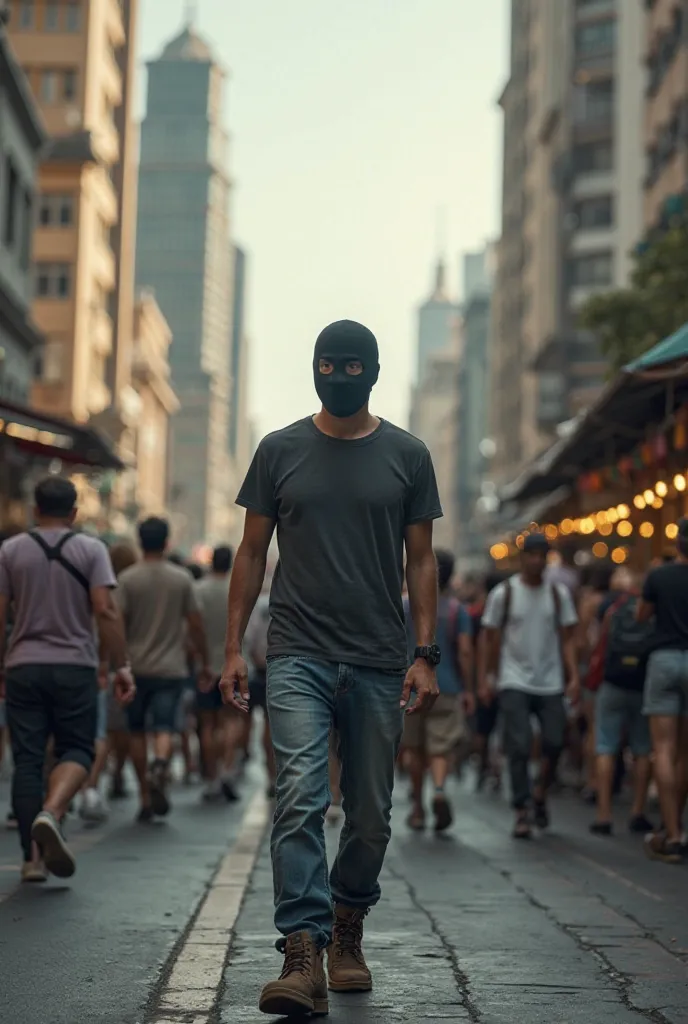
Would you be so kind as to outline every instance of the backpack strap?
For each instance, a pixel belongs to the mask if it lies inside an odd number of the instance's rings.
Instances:
[[[558,632],[562,629],[562,618],[561,595],[555,582],[551,584],[552,595],[555,612],[555,625]]]
[[[85,589],[87,593],[90,593],[90,583],[83,573],[72,563],[66,559],[62,552],[65,545],[76,534],[72,531],[68,531],[58,542],[55,546],[48,545],[44,538],[36,531],[29,531],[28,536],[32,538],[42,550],[49,562],[57,562]]]
[[[513,593],[510,579],[506,579],[504,582],[505,592],[503,612],[500,627],[500,631],[503,632],[508,624],[511,609]]]

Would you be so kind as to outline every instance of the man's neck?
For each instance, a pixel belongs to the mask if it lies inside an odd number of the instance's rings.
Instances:
[[[159,562],[163,560],[164,556],[164,552],[143,552],[143,560],[149,562]]]
[[[71,529],[71,524],[67,519],[54,517],[41,516],[36,518],[36,526],[41,529],[54,529],[58,528],[67,529]]]
[[[544,576],[538,576],[536,577],[528,576],[521,572],[521,579],[524,584],[532,588],[540,587],[544,581]]]
[[[324,407],[314,417],[314,424],[321,432],[329,436],[342,439],[351,440],[366,437],[376,430],[380,422],[379,418],[371,414],[367,404],[353,416],[344,418],[332,416]]]

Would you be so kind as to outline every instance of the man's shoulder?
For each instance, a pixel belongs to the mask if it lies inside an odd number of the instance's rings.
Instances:
[[[408,431],[385,419],[383,436],[387,445],[391,446],[400,451],[419,458],[429,454],[429,450],[422,440]]]
[[[263,437],[259,444],[259,450],[270,454],[282,452],[296,441],[315,436],[310,426],[310,416],[298,420],[284,427],[269,433]]]

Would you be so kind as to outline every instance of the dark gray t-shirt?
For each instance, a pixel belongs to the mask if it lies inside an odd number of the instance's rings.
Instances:
[[[265,437],[259,446],[236,503],[275,520],[280,556],[271,591],[268,656],[310,656],[329,661],[390,669],[404,668],[408,662],[402,597],[404,534],[408,525],[439,518],[442,514],[432,461],[423,442],[385,420],[368,437],[345,441],[324,435],[309,417]]]

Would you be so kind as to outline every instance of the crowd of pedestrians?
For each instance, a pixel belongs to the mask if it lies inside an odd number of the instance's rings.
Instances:
[[[679,523],[676,555],[637,580],[631,572],[579,570],[572,550],[553,552],[544,534],[528,534],[514,572],[460,580],[451,553],[433,548],[433,521],[442,515],[432,462],[423,443],[370,412],[368,402],[380,370],[376,338],[363,325],[343,320],[323,330],[316,343],[312,370],[321,410],[262,440],[236,502],[245,509],[244,534],[235,558],[229,546],[216,547],[209,570],[187,564],[171,550],[169,524],[155,516],[139,524],[137,544],[106,545],[74,529],[77,494],[70,481],[49,476],[35,488],[34,527],[0,543],[0,739],[8,730],[14,765],[9,823],[18,828],[26,883],[71,876],[77,867],[63,827],[70,810],[97,824],[107,816],[105,777],[110,776],[109,800],[126,796],[131,763],[138,790],[137,820],[141,826],[171,813],[170,784],[175,753],[183,759],[185,781],[203,780],[202,801],[210,806],[237,802],[255,712],[260,710],[268,796],[275,804],[271,841],[278,947],[284,954],[283,970],[260,994],[260,1009],[269,1014],[327,1013],[329,991],[368,991],[374,982],[363,952],[364,921],[381,897],[379,878],[391,832],[392,791],[399,773],[409,780],[408,828],[421,832],[431,823],[440,834],[456,823],[449,780],[473,761],[477,790],[501,790],[504,773],[515,815],[512,837],[524,841],[550,826],[552,788],[561,784],[563,759],[575,771],[584,798],[597,805],[591,831],[603,841],[613,833],[612,801],[633,759],[632,832],[644,832],[647,856],[670,863],[683,862],[687,847],[682,822],[688,783],[688,519]],[[343,821],[337,854],[328,876],[324,821]],[[276,532],[280,558],[267,596],[268,552]],[[650,787],[656,787],[660,813],[654,826],[647,814]]]

